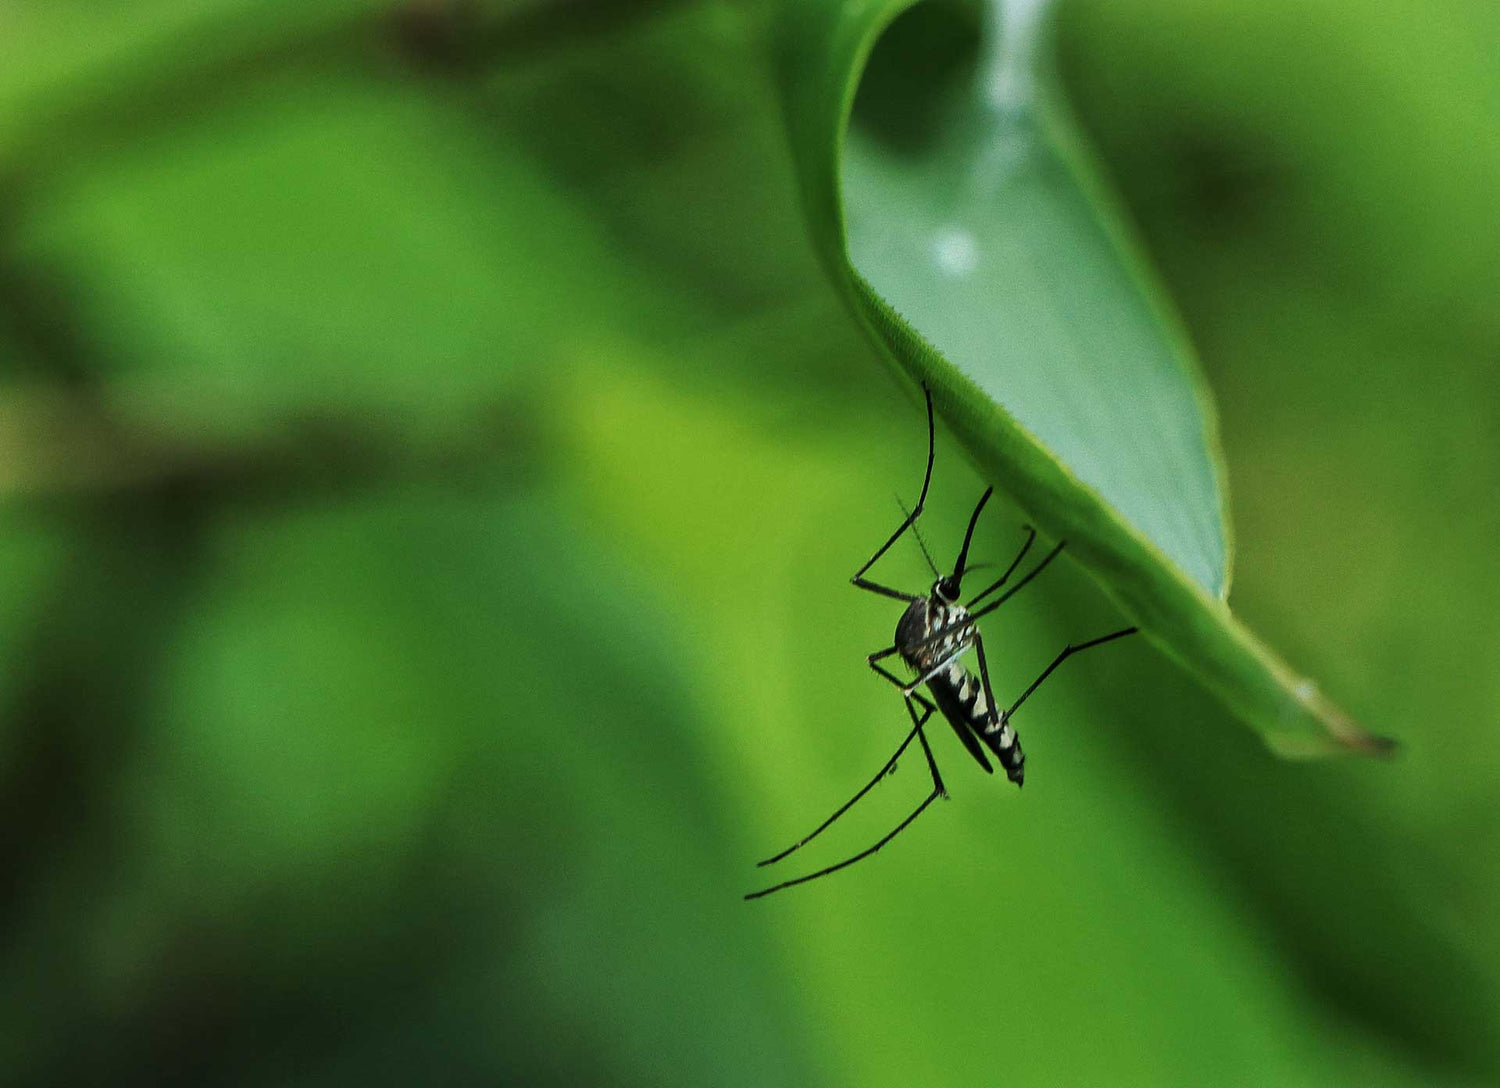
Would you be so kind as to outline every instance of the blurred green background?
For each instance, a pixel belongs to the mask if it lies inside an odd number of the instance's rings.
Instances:
[[[1405,743],[1397,761],[1283,764],[1144,639],[1071,662],[1017,717],[1030,760],[1025,794],[978,774],[949,735],[933,733],[951,794],[879,857],[826,881],[747,905],[766,874],[751,863],[802,835],[878,767],[905,730],[900,703],[860,660],[889,641],[897,611],[845,584],[917,489],[922,416],[829,288],[806,235],[768,48],[776,5],[701,2],[69,3],[0,10],[8,60],[0,72],[0,800],[0,1063],[6,1083],[907,1085],[914,1084],[1493,1084],[1500,1080],[1500,598],[1494,575],[1500,492],[1500,10],[1485,2],[1068,0],[1055,13],[1066,90],[1199,347],[1221,413],[1237,542],[1235,610],[1365,723]],[[1078,567],[1062,562],[985,629],[997,686],[1017,691],[1064,645],[1119,626],[1111,603]],[[806,862],[824,865],[873,840],[926,793],[921,761],[909,758]],[[926,536],[947,556],[983,483],[943,433]],[[975,553],[1008,560],[1025,515],[1002,502],[987,510]],[[883,570],[892,583],[925,585],[921,555],[905,548]]]

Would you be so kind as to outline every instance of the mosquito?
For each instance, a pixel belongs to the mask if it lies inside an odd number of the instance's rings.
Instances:
[[[920,744],[932,782],[931,792],[909,815],[874,845],[831,866],[746,895],[751,900],[832,874],[874,854],[912,824],[936,799],[949,797],[923,727],[936,710],[946,719],[970,755],[986,773],[994,774],[986,747],[1018,787],[1024,782],[1025,756],[1010,719],[1047,678],[1070,656],[1136,633],[1134,626],[1064,648],[1006,711],[998,711],[992,690],[983,639],[975,623],[1000,607],[1040,574],[1063,551],[1066,541],[1060,542],[1012,585],[1000,592],[1024,561],[1037,536],[1029,525],[1021,549],[998,579],[968,601],[960,605],[970,546],[980,516],[994,489],[987,488],[976,504],[951,575],[938,573],[915,526],[924,509],[934,466],[935,430],[931,393],[924,384],[928,434],[926,467],[918,501],[897,529],[850,580],[855,587],[907,603],[890,646],[867,656],[868,667],[899,689],[913,726],[896,750],[868,783],[809,834],[781,852],[757,864],[764,867],[781,861],[819,836],[890,773],[914,739]],[[936,579],[926,595],[911,594],[871,581],[864,576],[909,529],[915,533]],[[887,669],[881,662],[898,654],[917,678],[907,681]],[[960,659],[973,649],[979,676],[970,672]],[[925,686],[930,699],[917,690]]]

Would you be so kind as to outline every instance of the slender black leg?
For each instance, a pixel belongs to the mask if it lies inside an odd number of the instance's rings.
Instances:
[[[917,503],[898,528],[889,538],[856,573],[851,579],[852,584],[859,588],[909,602],[918,599],[915,595],[905,593],[863,578],[865,574],[895,543],[915,522],[922,513],[929,488],[934,463],[935,431],[931,395],[924,383],[928,425],[928,452],[924,478]]]
[[[907,707],[914,723],[912,734],[918,738],[922,746],[933,781],[933,789],[917,808],[890,832],[869,848],[845,860],[811,874],[789,880],[765,889],[745,895],[746,899],[756,899],[780,890],[817,879],[845,868],[874,854],[917,819],[933,801],[947,795],[937,765],[926,739],[922,727],[930,711],[919,717],[911,701],[907,701]]]
[[[967,646],[960,646],[958,649],[916,679],[903,686],[902,694],[909,697],[914,694],[917,688],[927,683],[940,674],[944,672],[966,652]]]
[[[999,579],[969,601],[966,607],[971,609],[985,597],[1003,586],[1025,557],[1036,538],[1036,529],[1025,525],[1024,530],[1027,534],[1027,539],[1016,556]]]
[[[999,760],[1009,779],[1019,787],[1023,784],[1025,758],[1018,736],[1001,718],[994,699],[982,637],[976,631],[974,642],[977,656],[981,688],[966,724],[976,746],[981,739]]]
[[[978,740],[972,731],[958,720],[948,717],[949,723],[959,740],[985,773],[992,774],[993,769]],[[907,686],[905,681],[876,664],[873,655],[869,663],[871,668],[905,693]],[[908,697],[917,701],[929,709],[935,709],[920,693],[912,692]]]
[[[916,724],[917,736],[923,750],[933,784],[932,798],[940,797],[946,800],[949,795],[943,782],[934,756],[921,726],[922,722],[918,722],[910,701],[907,701],[908,711]],[[922,720],[929,716],[932,708],[929,706]]]
[[[982,637],[976,629],[973,639],[986,709],[985,717],[992,723],[998,720],[997,716],[998,712],[994,699],[987,664]]]
[[[993,601],[976,611],[971,612],[970,621],[975,620],[997,609],[1022,589],[1048,566],[1065,548],[1067,542],[1063,541],[1057,544],[1040,562],[1014,585]],[[988,588],[982,596],[990,592]]]
[[[930,716],[934,708],[923,700],[925,707],[919,719],[913,712],[914,726],[892,755],[869,782],[814,830],[791,846],[771,857],[757,863],[761,867],[773,864],[785,858],[818,836],[860,800],[884,778],[893,771],[899,759],[911,742],[920,734],[922,726]]]
[[[1136,633],[1139,628],[1131,627],[1080,644],[1067,646],[1001,717],[1002,723],[1007,722],[1026,700],[1054,670],[1072,655],[1126,636]]]
[[[873,658],[867,662],[873,670],[899,688],[904,698],[918,701],[929,709],[933,709],[931,704],[915,689],[943,671],[965,651],[961,650],[956,652],[926,675],[913,682],[905,681],[878,665]],[[959,730],[960,737],[986,770],[991,771],[984,757],[969,742],[969,737]]]
[[[879,658],[875,655],[871,655],[867,661],[871,669],[893,684],[904,691],[907,685],[905,681],[876,663]],[[926,700],[919,694],[913,692],[910,697],[916,699],[925,704]]]
[[[914,681],[903,680],[875,663],[895,653],[897,649],[895,646],[868,655],[867,662],[871,668],[901,689],[903,696],[909,698],[920,698],[915,689],[926,683],[936,675],[944,670],[963,653],[965,648],[961,648],[949,657]]]

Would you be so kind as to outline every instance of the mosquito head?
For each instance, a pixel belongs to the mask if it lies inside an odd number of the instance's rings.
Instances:
[[[960,586],[958,581],[951,577],[941,577],[933,584],[932,595],[941,602],[948,605],[956,603],[960,596]]]

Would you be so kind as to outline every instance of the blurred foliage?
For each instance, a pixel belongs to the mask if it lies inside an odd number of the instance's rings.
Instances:
[[[752,861],[806,831],[883,761],[903,731],[900,704],[860,661],[889,638],[894,610],[844,584],[919,483],[922,423],[827,277],[803,219],[771,46],[774,5],[695,2],[156,3],[12,5],[0,21],[19,61],[0,70],[0,554],[1,1054],[9,1083],[909,1084],[914,1083],[1493,1083],[1500,1075],[1500,668],[1494,550],[1500,519],[1500,319],[1492,195],[1500,189],[1500,22],[1491,6],[1146,0],[1061,7],[1056,50],[1069,96],[1197,345],[1221,413],[1238,550],[1234,606],[1368,724],[1405,742],[1395,763],[1277,763],[1181,670],[1135,639],[1071,663],[1017,717],[1029,757],[1025,795],[970,771],[948,736],[934,738],[953,794],[874,861],[754,905]],[[1079,568],[1060,563],[985,630],[1000,688],[1021,688],[1065,643],[1111,629],[1119,615]],[[824,864],[873,840],[926,792],[911,759],[816,848]],[[941,434],[928,543],[949,555],[983,482]],[[1003,563],[1024,515],[992,503],[975,549]],[[921,556],[908,548],[885,575],[923,585]]]

